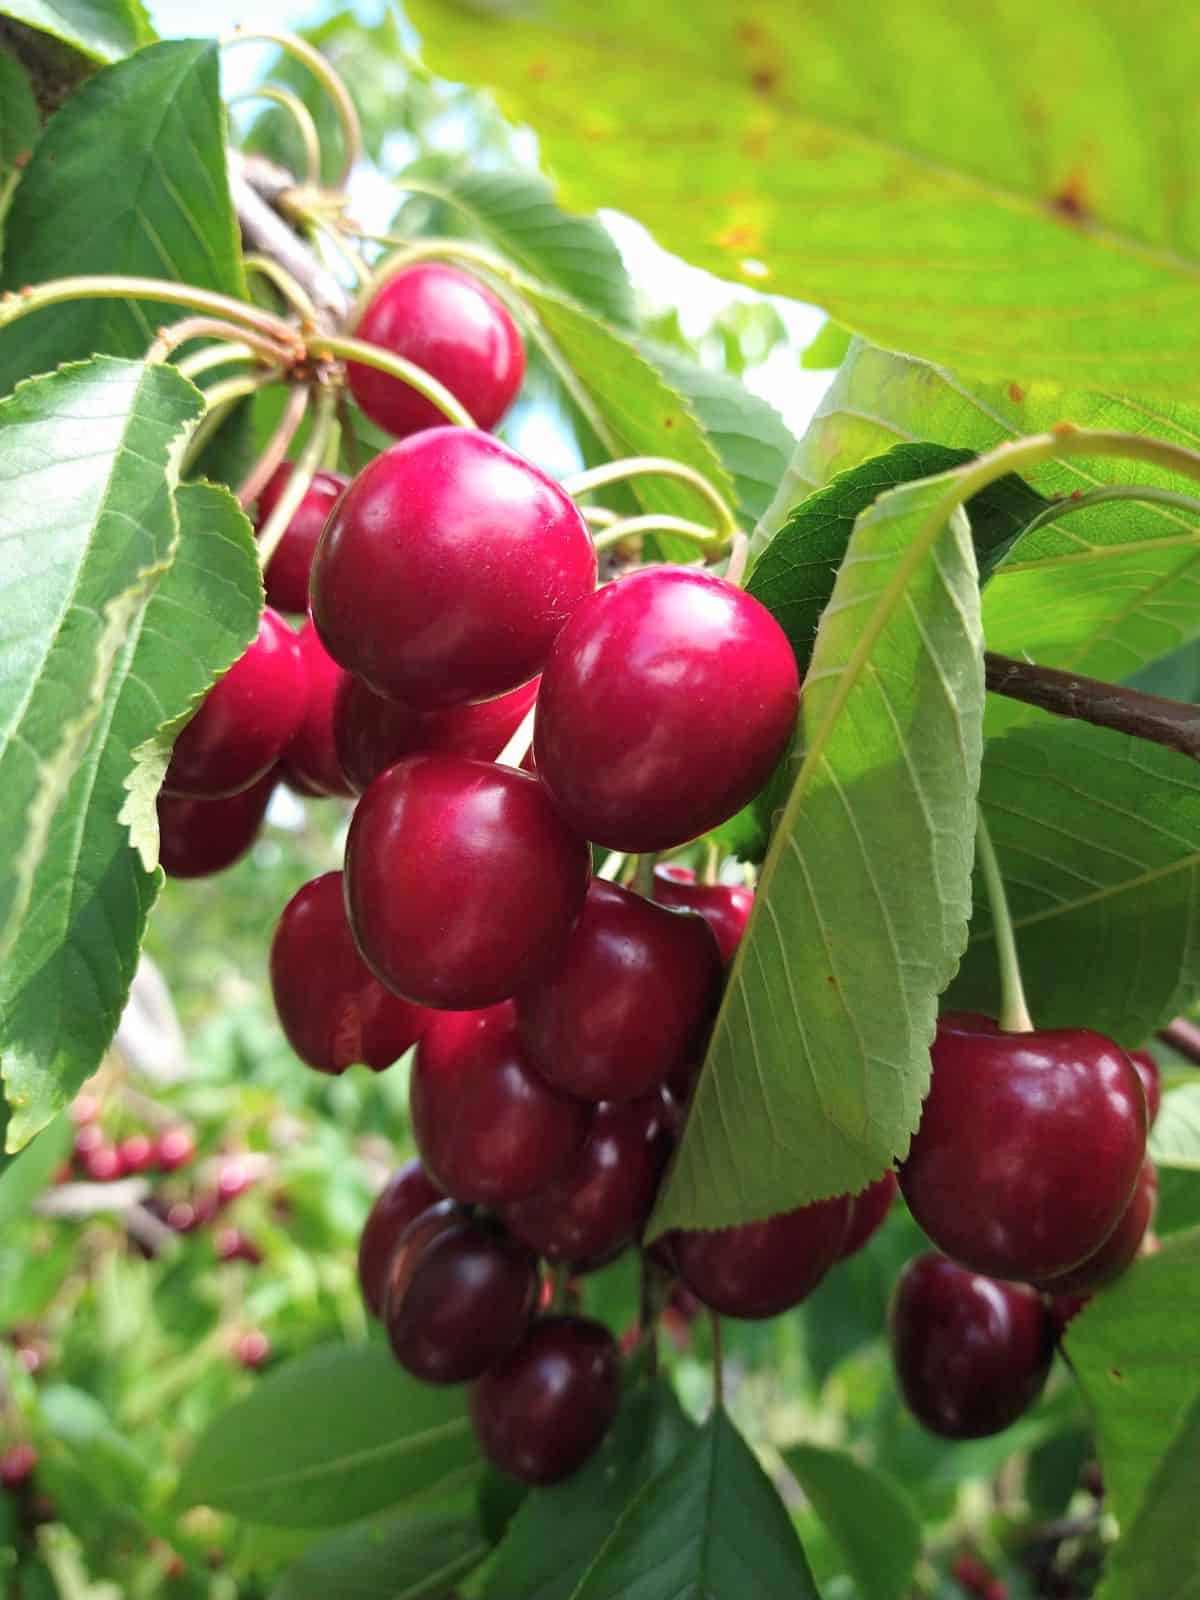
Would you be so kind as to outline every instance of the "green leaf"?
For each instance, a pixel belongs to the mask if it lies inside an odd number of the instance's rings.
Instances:
[[[249,1397],[218,1416],[201,1437],[185,1469],[179,1495],[185,1505],[203,1504],[267,1525],[302,1528],[334,1526],[427,1497],[440,1499],[470,1487],[481,1466],[461,1390],[422,1385],[401,1370],[383,1344],[323,1347],[288,1363],[263,1379]]]
[[[1091,1026],[1129,1046],[1139,1046],[1163,1022],[1186,1008],[1200,991],[1200,953],[1192,907],[1200,882],[1200,768],[1186,757],[1140,740],[1066,719],[1055,719],[990,742],[984,758],[981,800],[1007,887],[1029,1006],[1040,1026]],[[967,954],[950,990],[948,1005],[996,1014],[999,992],[991,916],[980,879]]]
[[[847,355],[853,337],[848,330],[830,318],[822,326],[801,354],[800,365],[803,370],[826,371],[838,368]]]
[[[40,119],[28,77],[18,62],[10,55],[0,55],[0,251],[3,245],[3,224],[14,186],[28,161],[40,130]]]
[[[327,1600],[335,1594],[339,1600],[445,1600],[455,1583],[478,1565],[489,1549],[474,1518],[450,1512],[419,1512],[386,1519],[377,1519],[345,1529],[310,1548],[271,1590],[271,1600]]]
[[[761,1218],[831,1194],[859,1190],[906,1150],[927,1084],[937,1002],[965,945],[970,907],[973,825],[981,750],[983,686],[976,566],[964,515],[940,528],[932,516],[954,474],[890,489],[860,516],[819,629],[802,703],[803,759],[765,862],[747,931],[737,954],[682,1138],[650,1224],[650,1236],[672,1227],[715,1227]]]
[[[863,1600],[907,1600],[912,1588],[913,1573],[922,1549],[921,1526],[915,1511],[897,1484],[881,1473],[864,1466],[847,1453],[800,1444],[783,1451],[784,1459],[840,1548]]]
[[[1200,702],[1200,640],[1192,642],[1153,661],[1126,680],[1129,685],[1142,691],[1192,703]]]
[[[17,187],[7,221],[3,287],[11,289],[73,274],[127,274],[172,279],[235,296],[245,295],[240,251],[226,175],[223,114],[219,96],[218,49],[213,42],[182,41],[154,45],[88,79],[49,123]],[[0,391],[8,391],[19,378],[98,352],[134,356],[143,352],[160,323],[185,315],[179,308],[144,302],[87,299],[39,311],[0,330]]]
[[[156,36],[140,0],[4,0],[0,14],[14,18],[41,32],[49,34],[97,61],[114,61],[150,43]]]
[[[70,1152],[73,1128],[68,1117],[60,1115],[25,1149],[6,1162],[0,1156],[0,1228],[26,1218],[32,1203],[48,1185],[57,1168]]]
[[[725,1414],[718,1410],[698,1434],[696,1440],[642,1490],[613,1530],[607,1544],[572,1595],[572,1600],[743,1600],[820,1600],[803,1551],[775,1489]]]
[[[1163,1095],[1158,1116],[1150,1137],[1150,1153],[1160,1167],[1200,1172],[1200,1083],[1187,1083]]]
[[[639,0],[548,0],[533,13],[440,0],[415,0],[410,9],[435,72],[495,87],[506,114],[535,128],[568,207],[612,206],[640,219],[664,246],[708,270],[825,307],[835,319],[881,343],[1004,377],[1014,367],[1034,378],[1194,394],[1200,382],[1200,237],[1194,217],[1176,203],[1197,155],[1188,97],[1200,64],[1200,40],[1186,30],[1172,34],[1172,48],[1120,0],[1084,0],[1048,12],[1034,0],[1012,0],[1002,8],[856,6],[823,0],[799,9],[784,0],[760,0],[750,15],[727,5],[646,8]]]

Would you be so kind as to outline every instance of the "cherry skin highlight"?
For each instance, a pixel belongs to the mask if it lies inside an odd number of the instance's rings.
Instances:
[[[931,1053],[934,1071],[918,1129],[900,1173],[900,1184],[913,1216],[937,1246],[961,1265],[997,1278],[1034,1282],[1065,1273],[1095,1252],[1113,1229],[1132,1195],[1146,1149],[1146,1102],[1136,1071],[1124,1052],[1104,1036],[1082,1029],[1004,1033],[989,1019],[950,1013],[940,1019]]]
[[[723,1314],[744,1319],[770,1318],[800,1303],[817,1285],[838,1258],[850,1222],[850,1196],[842,1195],[805,1206],[764,1221],[711,1232],[675,1232],[671,1237],[671,1249],[681,1280],[702,1303]]]
[[[654,900],[667,907],[695,910],[708,922],[716,937],[724,963],[730,965],[743,934],[753,905],[754,891],[745,886],[697,883],[692,869],[672,863],[658,863],[654,869]]]
[[[376,979],[358,954],[345,913],[342,874],[332,870],[305,884],[287,904],[276,927],[270,951],[270,978],[276,1010],[285,1035],[300,1058],[318,1071],[337,1075],[360,1062],[377,1071],[388,1068],[416,1042],[434,1014],[393,994]]]
[[[594,1101],[631,1099],[646,1093],[700,1053],[720,998],[722,964],[716,938],[703,917],[658,906],[626,888],[593,877],[580,916],[554,964],[517,998],[520,1035],[534,1067],[558,1088]]]
[[[1037,1398],[1048,1375],[1054,1347],[1054,1328],[1036,1292],[1023,1284],[996,1281],[929,1252],[909,1262],[899,1277],[889,1308],[889,1328],[896,1376],[908,1407],[925,1428],[948,1439],[970,1439],[998,1433],[1016,1420]]]
[[[515,1351],[472,1386],[469,1410],[482,1451],[498,1469],[529,1484],[546,1485],[569,1477],[596,1451],[615,1416],[620,1396],[620,1362],[618,1348],[607,1328],[589,1319],[562,1315],[537,1322]]]
[[[573,1166],[591,1125],[588,1105],[553,1088],[534,1071],[521,1050],[512,1004],[505,1003],[484,1010],[438,1015],[420,1040],[410,1083],[410,1114],[417,1147],[428,1172],[446,1192],[466,1204],[501,1206],[540,1191]]]
[[[312,613],[323,642],[335,660],[383,695],[423,709],[494,697],[516,688],[536,675],[562,626],[595,586],[597,560],[585,520],[560,485],[488,434],[452,427],[431,429],[384,451],[360,472],[335,508],[317,551],[312,574]]]
[[[367,1310],[378,1319],[383,1314],[388,1266],[399,1239],[409,1224],[443,1197],[426,1173],[419,1160],[413,1159],[393,1173],[374,1201],[360,1236],[357,1261],[359,1285]]]
[[[453,266],[431,262],[414,264],[393,276],[374,296],[356,328],[356,336],[415,363],[440,381],[462,403],[481,429],[492,429],[505,414],[521,386],[525,368],[524,348],[516,326],[502,302],[478,280]],[[346,375],[355,400],[372,421],[398,438],[443,425],[446,418],[433,404],[397,378],[360,363],[349,362]]]
[[[536,980],[556,958],[582,906],[591,869],[588,846],[571,835],[538,781],[516,769],[432,752],[411,757],[389,768],[367,788],[354,813],[345,854],[347,906],[358,949],[377,977],[390,988],[419,1005],[468,1011],[494,1004]]]
[[[1112,1283],[1124,1273],[1136,1257],[1153,1219],[1158,1197],[1158,1174],[1154,1163],[1146,1157],[1132,1196],[1116,1225],[1099,1249],[1078,1266],[1061,1276],[1041,1282],[1036,1286],[1049,1296],[1088,1295]]]
[[[839,1259],[845,1259],[861,1250],[886,1221],[899,1187],[896,1174],[889,1170],[864,1190],[851,1197],[851,1214],[849,1228],[842,1246]]]
[[[714,575],[681,567],[653,567],[606,586],[584,601],[556,640],[543,668],[534,745],[537,770],[575,832],[611,849],[638,853],[675,847],[728,819],[761,789],[787,747],[798,717],[798,673],[791,647],[779,624],[758,601]]]
[[[349,481],[344,475],[331,471],[318,471],[290,521],[264,572],[267,604],[282,612],[304,613],[308,610],[310,573],[315,550],[328,515]],[[293,462],[283,462],[272,475],[259,498],[255,535],[259,534],[277,504],[294,471]]]
[[[312,624],[309,620],[300,631],[299,644],[305,683],[304,708],[298,728],[284,751],[282,765],[285,776],[305,792],[315,796],[348,796],[355,792],[342,770],[335,745],[334,712],[340,684],[349,677],[326,652]]]
[[[297,636],[278,614],[267,607],[260,620],[257,638],[207,693],[194,715],[177,736],[163,784],[166,795],[211,799],[232,796],[262,778],[274,766],[299,726],[305,703],[305,680]]]
[[[1147,1126],[1153,1127],[1159,1111],[1161,1100],[1161,1078],[1158,1063],[1147,1049],[1126,1052],[1142,1083],[1147,1105]]]
[[[156,803],[160,835],[160,864],[168,877],[191,878],[215,874],[228,868],[245,855],[258,835],[277,781],[277,770],[273,770],[257,783],[233,796],[214,800],[191,799],[160,794]]]

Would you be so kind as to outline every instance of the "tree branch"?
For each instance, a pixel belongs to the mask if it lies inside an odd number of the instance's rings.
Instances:
[[[1178,1017],[1161,1029],[1158,1034],[1159,1038],[1177,1052],[1195,1065],[1200,1065],[1200,1026],[1184,1017]]]
[[[276,261],[305,289],[330,328],[340,326],[349,309],[349,295],[280,213],[281,198],[296,185],[291,173],[260,156],[247,156],[231,148],[228,152],[229,179],[234,206],[244,238],[250,247]]]

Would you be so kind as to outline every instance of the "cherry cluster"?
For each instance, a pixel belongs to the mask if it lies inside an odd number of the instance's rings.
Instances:
[[[188,1165],[196,1153],[196,1141],[190,1129],[182,1125],[167,1126],[156,1132],[125,1128],[119,1138],[106,1131],[102,1123],[100,1101],[93,1095],[84,1093],[77,1096],[71,1107],[71,1115],[76,1127],[70,1160],[57,1175],[58,1181],[65,1182],[73,1178],[102,1183],[150,1173],[170,1174]]]

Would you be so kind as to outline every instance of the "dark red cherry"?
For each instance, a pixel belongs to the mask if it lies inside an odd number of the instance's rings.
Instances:
[[[635,1101],[597,1105],[584,1149],[561,1177],[536,1193],[503,1209],[504,1220],[512,1233],[542,1257],[570,1262],[578,1271],[603,1265],[636,1241],[650,1213],[671,1143],[663,1094],[657,1090]]]
[[[418,1160],[412,1159],[393,1174],[377,1196],[367,1217],[359,1242],[357,1262],[360,1289],[368,1311],[377,1318],[382,1317],[388,1266],[399,1239],[410,1223],[443,1197]]]
[[[281,612],[304,613],[308,608],[310,571],[317,544],[329,514],[349,480],[341,474],[333,471],[318,471],[269,561],[264,576],[267,603]],[[275,508],[294,471],[294,463],[284,462],[277,468],[259,497],[256,533],[260,533],[264,524]]]
[[[845,1259],[864,1247],[886,1220],[898,1189],[898,1181],[894,1172],[889,1170],[864,1190],[851,1197],[851,1217],[848,1231],[842,1246],[839,1259]]]
[[[889,1322],[893,1361],[900,1388],[911,1411],[928,1430],[951,1439],[975,1438],[999,1432],[1016,1420],[1037,1398],[1049,1372],[1054,1346],[1053,1327],[1037,1293],[1024,1284],[996,1281],[929,1252],[910,1261],[901,1274],[890,1301]]]
[[[138,1175],[146,1171],[156,1163],[156,1143],[145,1133],[135,1133],[121,1140],[117,1148],[122,1174],[127,1176]]]
[[[219,1261],[225,1263],[241,1261],[253,1266],[261,1265],[264,1259],[261,1249],[240,1229],[229,1227],[218,1231],[214,1239],[214,1251]]]
[[[157,1138],[155,1150],[155,1163],[161,1172],[173,1172],[189,1164],[196,1154],[196,1140],[190,1129],[182,1126],[169,1127]]]
[[[1160,1069],[1157,1062],[1149,1050],[1143,1049],[1127,1052],[1142,1083],[1147,1103],[1147,1126],[1152,1127],[1157,1117],[1161,1100],[1161,1088]]]
[[[478,1221],[466,1221],[438,1233],[419,1254],[403,1293],[389,1295],[384,1319],[391,1347],[401,1365],[415,1376],[430,1383],[455,1383],[476,1379],[512,1351],[526,1330],[535,1308],[539,1284],[535,1254],[497,1228]]]
[[[334,740],[340,765],[356,792],[364,789],[389,766],[412,754],[437,751],[488,761],[498,756],[535,702],[539,678],[491,700],[422,712],[374,693],[363,681],[343,672],[334,710]]]
[[[464,1203],[503,1205],[544,1189],[572,1164],[587,1137],[591,1110],[584,1102],[560,1093],[538,1075],[525,1058],[518,1039],[513,1007],[507,1002],[484,1010],[438,1015],[421,1038],[410,1082],[410,1113],[417,1147],[431,1177],[448,1193]]]
[[[471,1212],[449,1197],[440,1197],[435,1202],[417,1215],[401,1232],[387,1259],[383,1283],[381,1317],[386,1320],[389,1305],[397,1304],[407,1291],[416,1267],[429,1245],[444,1232],[453,1229],[470,1220]]]
[[[335,663],[325,650],[312,624],[309,620],[300,631],[299,643],[305,686],[304,710],[298,727],[283,753],[282,764],[285,776],[307,794],[348,796],[355,792],[343,773],[335,747],[334,728],[334,708],[339,685],[350,676]]]
[[[1118,1279],[1135,1259],[1154,1216],[1158,1194],[1158,1173],[1153,1161],[1146,1157],[1132,1196],[1116,1225],[1100,1248],[1079,1265],[1061,1276],[1037,1284],[1045,1294],[1057,1297],[1093,1293]]]
[[[694,910],[703,916],[713,930],[726,966],[730,963],[744,932],[753,905],[754,891],[745,886],[696,883],[693,870],[673,863],[660,863],[654,867],[654,898],[659,903],[672,908]]]
[[[590,1319],[562,1315],[536,1323],[516,1350],[477,1382],[470,1393],[470,1413],[483,1454],[501,1470],[525,1482],[542,1485],[559,1481],[573,1474],[598,1448],[615,1416],[620,1394],[620,1363],[617,1345],[606,1328]]]
[[[270,977],[277,1015],[290,1044],[303,1061],[320,1071],[337,1075],[354,1063],[363,1063],[377,1071],[387,1068],[415,1043],[433,1014],[392,994],[374,977],[357,952],[346,915],[341,872],[330,871],[304,885],[287,904],[276,928],[270,952]]]
[[[1082,1029],[1005,1033],[988,1019],[952,1014],[940,1018],[932,1051],[932,1078],[918,1130],[900,1172],[900,1185],[915,1219],[938,1247],[960,1264],[996,1277],[1033,1282],[1064,1273],[1095,1252],[1108,1236],[1130,1199],[1145,1155],[1147,1105],[1136,1071],[1123,1050],[1098,1033]]]
[[[556,482],[492,437],[466,428],[434,428],[386,450],[360,471],[335,509],[318,549],[312,575],[312,617],[331,656],[381,694],[423,708],[488,698],[511,691],[537,674],[560,628],[594,588],[597,561],[587,526],[575,505]]]
[[[305,680],[297,636],[279,615],[267,607],[260,620],[257,638],[206,694],[198,708],[176,739],[162,788],[166,795],[209,799],[227,797],[249,787],[273,767],[298,728],[305,706]]]
[[[227,798],[212,800],[191,799],[160,794],[156,803],[160,837],[160,864],[168,877],[193,878],[217,873],[235,864],[250,848],[259,832],[277,781],[277,768],[251,787]]]
[[[644,852],[676,846],[722,823],[757,794],[782,756],[795,727],[798,704],[797,665],[784,631],[760,602],[714,575],[681,567],[652,567],[601,588],[581,605],[556,640],[544,666],[535,729],[535,755],[539,775],[577,833],[613,850]]]
[[[580,917],[553,964],[518,997],[519,1028],[530,1059],[542,1075],[563,1090],[594,1101],[631,1099],[646,1093],[701,1052],[720,997],[722,965],[717,941],[706,921],[693,913],[671,911],[615,884],[593,877]]]
[[[27,1442],[19,1442],[6,1447],[0,1455],[0,1486],[7,1490],[14,1490],[25,1484],[35,1470],[39,1459],[37,1449]]]
[[[815,1288],[838,1257],[850,1222],[850,1196],[841,1195],[796,1209],[764,1221],[711,1232],[677,1232],[671,1236],[671,1248],[681,1281],[707,1306],[726,1315],[749,1319],[770,1318],[800,1303]]]
[[[501,301],[477,279],[452,266],[428,261],[412,265],[395,275],[375,294],[357,326],[357,336],[418,365],[442,383],[461,402],[482,430],[493,428],[509,408],[522,383],[525,367],[524,347],[515,324]],[[441,425],[446,419],[434,405],[400,380],[364,364],[351,362],[346,371],[352,394],[364,412],[382,428],[399,438]]]
[[[385,985],[417,1004],[448,1009],[475,1009],[496,1003],[536,980],[557,957],[584,902],[590,869],[590,851],[567,828],[538,781],[516,769],[433,752],[411,757],[389,768],[368,787],[355,810],[345,854],[347,906],[352,929],[364,959]]]

